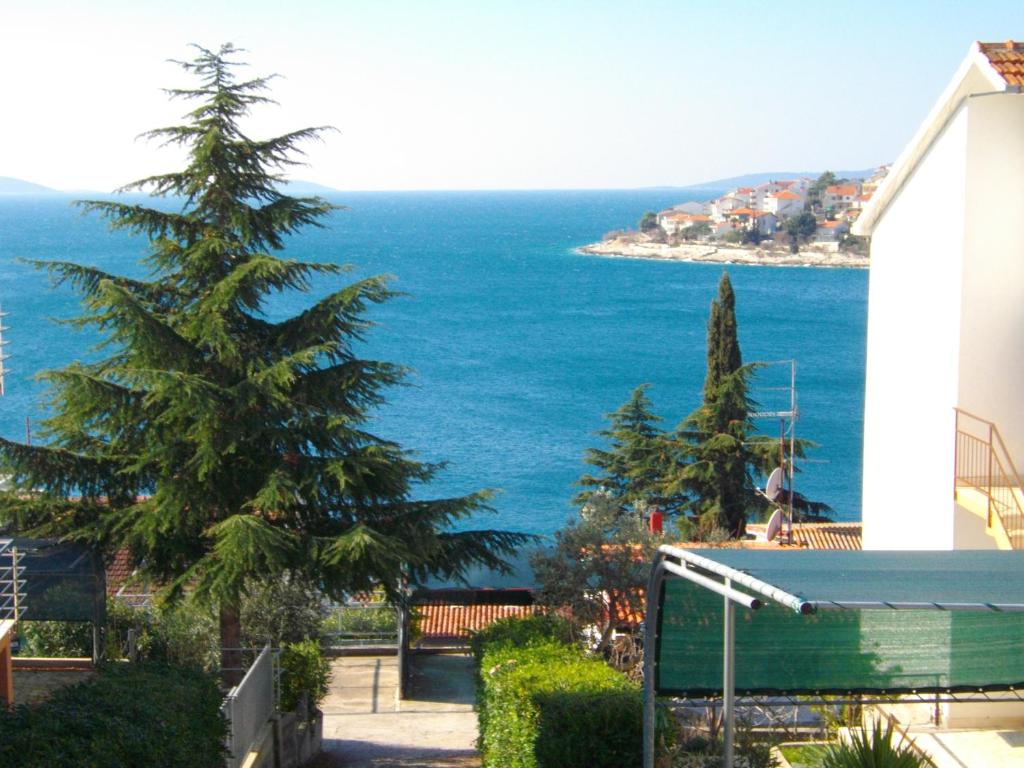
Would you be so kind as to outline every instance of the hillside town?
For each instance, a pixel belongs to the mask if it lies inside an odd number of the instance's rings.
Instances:
[[[658,238],[657,227],[668,238],[686,241],[717,241],[755,245],[764,240],[775,240],[791,246],[795,253],[800,244],[809,243],[837,249],[849,236],[850,228],[887,174],[890,165],[882,165],[867,179],[838,179],[830,172],[823,173],[817,180],[806,177],[765,182],[756,186],[735,188],[718,198],[705,202],[686,202],[662,211],[642,222],[641,230]],[[851,249],[856,250],[856,243],[851,243]]]

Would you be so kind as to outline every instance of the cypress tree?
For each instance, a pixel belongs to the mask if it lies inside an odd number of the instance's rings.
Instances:
[[[56,283],[68,283],[82,294],[85,311],[77,324],[99,329],[107,357],[45,373],[52,397],[42,446],[0,441],[0,456],[20,489],[5,498],[6,517],[22,530],[85,542],[108,555],[127,546],[135,564],[177,596],[186,591],[219,607],[223,647],[237,647],[240,629],[238,607],[247,579],[294,574],[318,584],[332,597],[381,584],[394,594],[400,580],[457,575],[473,564],[495,567],[528,537],[496,530],[454,531],[451,524],[487,507],[486,492],[448,499],[425,499],[422,489],[440,467],[416,461],[397,444],[366,431],[363,424],[385,388],[401,381],[404,370],[392,364],[357,357],[355,345],[369,329],[365,309],[392,296],[382,276],[341,285],[342,265],[283,258],[284,238],[309,226],[320,227],[335,207],[316,197],[290,197],[279,190],[282,173],[296,162],[299,143],[319,137],[324,128],[306,128],[262,141],[247,137],[239,124],[253,107],[267,102],[268,78],[235,79],[237,49],[228,44],[215,51],[198,47],[195,59],[178,63],[200,83],[168,93],[196,104],[181,124],[152,131],[147,137],[185,148],[189,156],[184,170],[147,178],[122,188],[172,199],[176,205],[155,207],[123,200],[83,202],[83,207],[106,218],[113,228],[149,237],[149,280],[136,280],[67,261],[42,263]],[[312,279],[336,281],[333,291],[296,316],[274,321],[264,312],[273,294],[310,290]],[[224,666],[238,666],[229,653]]]
[[[718,297],[711,303],[707,340],[707,370],[705,379],[703,404],[683,422],[679,436],[681,452],[685,457],[678,472],[668,482],[668,487],[686,489],[693,499],[689,508],[699,516],[702,530],[707,534],[715,528],[724,529],[732,538],[744,535],[747,513],[754,503],[753,484],[747,467],[754,459],[745,445],[751,430],[747,385],[750,369],[742,364],[735,314],[735,296],[727,273],[723,273],[718,289]]]

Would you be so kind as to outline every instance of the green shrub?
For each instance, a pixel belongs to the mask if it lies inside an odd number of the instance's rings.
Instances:
[[[322,654],[318,641],[311,639],[283,646],[280,655],[280,709],[286,712],[296,710],[305,694],[311,709],[319,705],[327,693],[330,676],[330,663]]]
[[[66,658],[73,657],[92,657],[93,638],[92,633],[92,624],[88,622],[52,621],[25,621],[20,624],[19,633],[21,648],[19,652],[21,656]]]
[[[250,579],[246,583],[246,592],[241,602],[240,617],[243,634],[243,643],[254,648],[260,648],[268,642],[274,647],[319,636],[321,625],[327,612],[323,595],[316,585],[295,574],[286,574],[281,577],[266,581]]]
[[[826,747],[821,762],[822,768],[922,768],[928,765],[928,761],[914,752],[910,744],[905,743],[893,745],[893,729],[888,725],[883,729],[880,721],[876,720],[871,731],[854,729],[850,731],[850,742],[831,744]]]
[[[507,642],[485,647],[480,672],[481,683],[478,704],[480,724],[480,747],[485,768],[604,768],[642,764],[642,698],[639,686],[598,659],[584,657],[577,647],[538,638],[530,632],[523,632],[531,637],[529,646],[519,648]]]
[[[116,599],[110,599],[107,606],[107,656],[110,660],[123,658],[127,652],[129,630],[135,630],[138,658],[143,661],[166,662],[177,665],[198,667],[208,671],[217,670],[219,663],[219,631],[213,611],[189,601],[157,607],[134,607]]]
[[[485,649],[492,649],[506,645],[517,647],[524,647],[548,641],[569,645],[574,644],[576,639],[572,627],[568,621],[556,615],[549,614],[524,617],[512,617],[498,620],[488,627],[473,634],[470,641],[472,652],[478,665],[482,663],[482,659]]]
[[[222,697],[215,679],[197,670],[151,664],[113,664],[103,667],[97,675],[81,683],[58,691],[47,702],[34,706],[22,706],[10,713],[0,712],[0,764],[6,768],[76,765],[94,768],[127,768],[157,765],[166,768],[221,768],[225,727],[220,711]]]

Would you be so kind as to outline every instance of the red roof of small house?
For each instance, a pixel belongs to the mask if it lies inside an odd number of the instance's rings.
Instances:
[[[979,43],[979,48],[989,61],[992,66],[1009,85],[1024,85],[1024,43],[1009,40],[1001,43]]]
[[[735,191],[740,194],[748,194],[752,193],[755,189],[748,187],[742,187],[744,188],[739,188]]]
[[[858,194],[856,186],[852,185],[834,185],[826,187],[826,193],[830,195],[839,196],[854,196]]]
[[[771,195],[769,196],[781,200],[799,200],[800,196],[792,192],[787,189],[785,189]]]
[[[484,629],[500,619],[515,617],[524,617],[545,612],[543,606],[533,605],[458,605],[431,604],[418,606],[419,626],[423,638],[433,640],[462,640],[468,638],[471,633]]]
[[[833,221],[825,221],[818,225],[822,228],[829,229],[835,228],[846,224],[842,221],[837,220]]]

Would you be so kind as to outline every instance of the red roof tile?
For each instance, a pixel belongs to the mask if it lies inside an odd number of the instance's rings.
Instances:
[[[1002,43],[979,43],[980,50],[988,59],[992,66],[1009,85],[1024,85],[1024,43],[1009,40]]]

